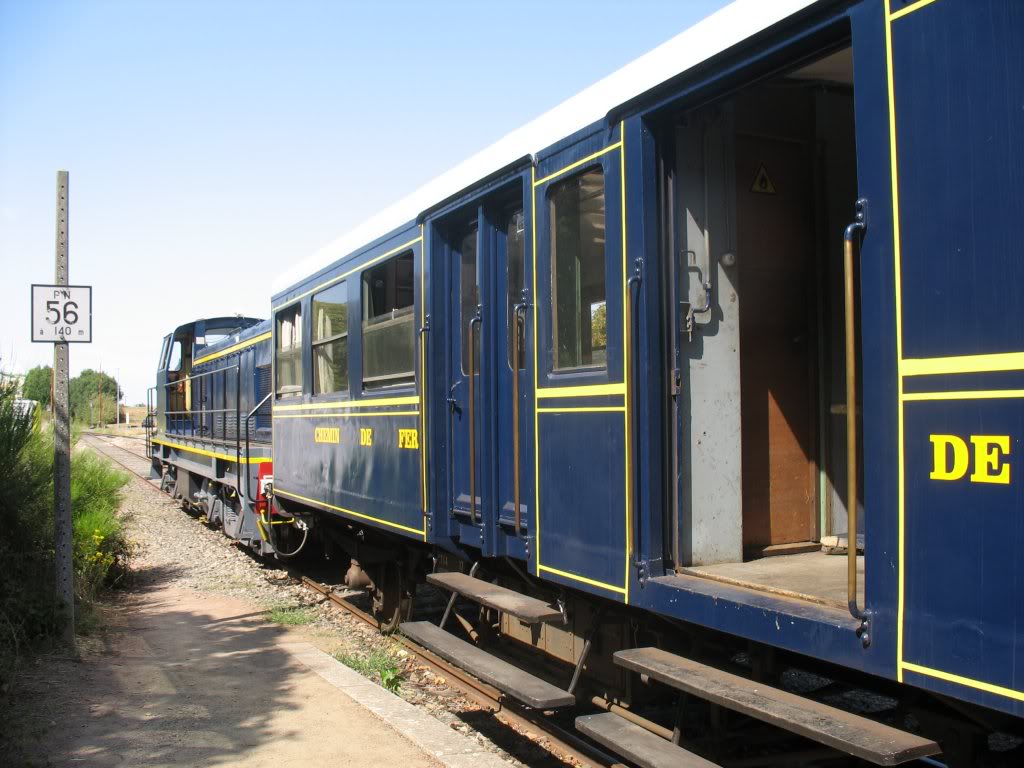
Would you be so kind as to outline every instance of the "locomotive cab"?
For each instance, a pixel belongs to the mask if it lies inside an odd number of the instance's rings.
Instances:
[[[164,338],[158,365],[155,404],[157,415],[155,427],[169,434],[192,434],[198,426],[193,418],[193,386],[192,375],[193,361],[200,357],[202,350],[260,322],[257,318],[237,316],[199,320],[181,325]]]

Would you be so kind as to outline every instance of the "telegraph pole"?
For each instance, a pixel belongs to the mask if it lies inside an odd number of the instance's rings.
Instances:
[[[75,645],[73,566],[72,557],[73,536],[72,532],[69,391],[69,348],[67,340],[54,341],[54,398],[53,402],[54,430],[54,514],[55,536],[56,588],[57,605],[61,613],[63,641],[73,650]],[[68,286],[68,171],[57,172],[57,194],[55,272],[55,285]]]

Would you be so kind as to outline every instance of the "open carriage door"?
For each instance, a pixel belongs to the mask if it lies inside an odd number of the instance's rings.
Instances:
[[[546,578],[610,597],[628,598],[631,511],[629,473],[628,354],[625,331],[627,288],[623,180],[625,163],[621,124],[611,130],[588,139],[539,162],[533,183],[534,240],[533,311],[535,390],[536,570]]]
[[[1016,0],[905,2],[884,2],[892,206],[881,218],[893,233],[898,379],[898,545],[900,554],[897,659],[899,674],[907,682],[956,695],[982,690],[992,705],[1024,714],[1024,604],[1020,590],[1024,579],[1021,457],[1024,437],[1024,302],[1019,229],[1024,210],[1024,100],[1024,5]]]

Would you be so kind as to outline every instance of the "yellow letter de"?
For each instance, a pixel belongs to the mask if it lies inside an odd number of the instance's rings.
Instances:
[[[1001,461],[1004,457],[1009,455],[1010,449],[1009,436],[996,436],[978,435],[970,437],[975,451],[974,470],[970,478],[971,482],[982,483],[1010,484],[1010,465]]]
[[[952,435],[930,435],[930,440],[933,445],[934,456],[933,469],[930,474],[930,478],[934,480],[957,480],[963,477],[967,472],[969,460],[969,454],[966,442],[958,436]],[[952,449],[952,466],[950,467],[947,461],[950,455],[948,449]]]

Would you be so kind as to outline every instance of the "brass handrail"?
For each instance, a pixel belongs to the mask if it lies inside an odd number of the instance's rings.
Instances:
[[[525,313],[526,303],[518,303],[513,306],[512,358],[513,362],[512,370],[513,394],[512,412],[513,454],[513,491],[515,536],[519,536],[521,532],[521,492],[520,423],[520,387],[519,383],[520,357],[519,331],[520,327],[520,313]]]
[[[855,295],[854,238],[856,233],[865,229],[865,223],[862,204],[859,200],[857,219],[844,230],[845,339],[847,422],[847,501],[848,531],[847,575],[848,579],[848,608],[854,618],[862,620],[867,618],[866,613],[858,605],[857,572],[858,477],[856,383],[857,379]]]
[[[625,327],[627,338],[623,339],[625,355],[624,381],[626,382],[626,393],[625,404],[629,429],[626,435],[626,451],[631,455],[630,470],[627,476],[627,504],[630,511],[630,524],[632,528],[632,538],[627,543],[627,559],[636,563],[640,550],[638,503],[636,496],[636,477],[637,473],[636,450],[637,445],[634,437],[636,430],[635,392],[636,386],[635,379],[631,381],[636,357],[632,342],[634,337],[634,307],[633,288],[641,284],[641,259],[637,258],[634,273],[627,280],[627,291]]]
[[[480,312],[481,308],[478,304],[476,315],[469,320],[469,340],[468,361],[469,365],[468,380],[469,444],[469,456],[471,521],[478,523],[476,497],[476,464],[475,435],[476,431],[475,396],[476,356],[475,352],[476,342],[475,327],[481,324],[482,320]]]
[[[429,316],[427,316],[419,330],[419,335],[421,347],[421,359],[423,363],[421,367],[420,400],[419,450],[423,456],[422,452],[426,450],[427,401],[426,396],[426,373],[427,347],[429,329]],[[428,502],[426,458],[424,456],[421,460],[420,496],[422,513],[424,518],[428,517]]]

